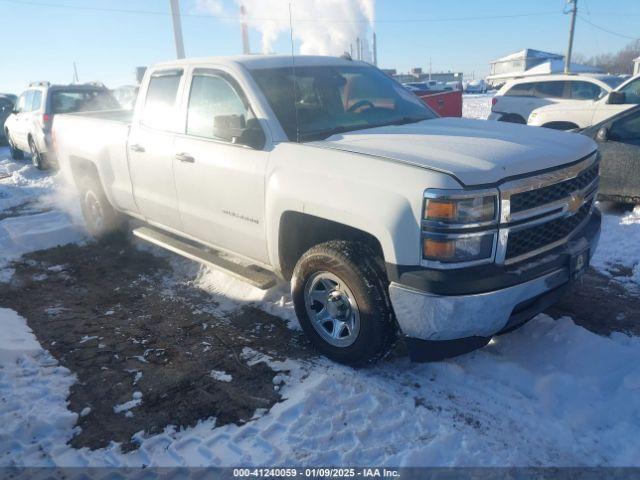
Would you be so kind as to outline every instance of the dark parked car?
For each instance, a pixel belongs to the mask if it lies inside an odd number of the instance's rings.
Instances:
[[[12,112],[14,108],[17,96],[12,94],[4,94],[0,93],[0,143],[6,143],[6,140],[3,128],[5,121]]]
[[[640,204],[640,105],[639,105],[586,129],[581,132],[588,135],[598,142],[601,155],[601,173],[599,198],[619,202]]]

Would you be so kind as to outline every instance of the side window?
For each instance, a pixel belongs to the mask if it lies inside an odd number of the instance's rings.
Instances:
[[[188,107],[187,124],[186,134],[202,137],[230,141],[235,137],[239,136],[246,125],[247,121],[253,117],[252,113],[230,82],[221,76],[213,74],[195,74],[192,81]]]
[[[597,85],[589,82],[581,81],[569,81],[570,87],[570,98],[577,100],[594,100],[600,97],[602,93],[602,89]]]
[[[27,112],[31,112],[32,110],[32,104],[34,91],[32,90],[28,90],[25,95],[25,100],[24,109],[20,111]]]
[[[178,89],[182,75],[182,71],[174,71],[160,72],[151,76],[142,113],[142,123],[148,127],[160,130],[171,130],[174,125],[176,114],[176,102]]]
[[[528,97],[533,95],[533,83],[529,82],[530,83],[523,83],[517,84],[510,88],[505,94],[505,96],[523,96]]]
[[[640,77],[630,83],[620,90],[621,92],[625,93],[625,103],[632,104],[636,104],[640,103]]]
[[[612,124],[609,134],[611,140],[626,141],[635,141],[640,140],[640,111],[637,112],[617,121]]]
[[[42,98],[42,92],[39,90],[34,90],[33,93],[32,101],[30,110],[32,111],[39,110],[41,106]]]
[[[23,92],[20,96],[17,101],[16,106],[16,110],[20,113],[25,111],[26,107],[26,98],[27,92]]]
[[[562,98],[564,94],[565,81],[546,81],[544,82],[539,82],[535,84],[535,96],[542,98]]]

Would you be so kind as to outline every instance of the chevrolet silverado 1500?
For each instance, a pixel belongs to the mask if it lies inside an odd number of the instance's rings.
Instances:
[[[594,204],[599,178],[597,145],[585,136],[512,124],[455,118],[440,118],[419,99],[375,67],[362,62],[326,57],[253,56],[178,60],[148,68],[133,113],[111,111],[58,115],[54,122],[54,140],[62,169],[77,185],[88,230],[98,236],[121,226],[123,216],[138,219],[133,234],[190,258],[224,270],[266,290],[279,278],[290,282],[294,306],[302,328],[320,351],[336,361],[357,364],[384,356],[399,335],[405,339],[412,359],[431,360],[462,353],[486,344],[493,335],[516,328],[551,304],[587,267],[599,238],[600,214]]]

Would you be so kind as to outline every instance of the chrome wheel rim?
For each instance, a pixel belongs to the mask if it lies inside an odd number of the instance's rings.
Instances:
[[[104,224],[104,214],[102,206],[99,201],[95,194],[91,191],[87,191],[85,194],[85,206],[87,214],[89,227],[93,232],[98,232],[103,228]]]
[[[353,294],[346,284],[337,276],[329,272],[317,272],[307,280],[304,291],[306,312],[315,331],[330,345],[343,348],[349,346],[355,342],[358,336],[360,328],[360,321],[359,310]]]

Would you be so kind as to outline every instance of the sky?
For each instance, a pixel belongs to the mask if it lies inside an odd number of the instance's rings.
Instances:
[[[73,80],[73,63],[76,63],[80,81],[101,81],[111,87],[135,83],[135,67],[175,58],[175,54],[169,0],[0,0],[3,47],[0,56],[0,92],[19,93],[30,81],[43,80],[66,83]],[[375,5],[375,27],[378,43],[378,65],[383,68],[394,68],[402,72],[418,66],[427,69],[430,61],[433,71],[462,71],[468,78],[488,75],[489,61],[524,48],[531,48],[560,53],[566,52],[570,17],[562,13],[566,0],[376,0]],[[578,0],[579,17],[576,26],[574,52],[587,56],[616,51],[640,35],[640,0]],[[205,11],[197,2],[210,1],[222,6],[224,12],[237,12],[235,0],[180,0],[186,56],[234,55],[241,53],[241,36],[237,20],[213,17],[211,11]],[[290,53],[291,47],[288,31],[275,40],[272,49],[277,53]],[[260,50],[260,33],[252,28],[250,35],[252,49]],[[318,22],[333,22],[332,11]],[[609,33],[588,24],[586,20],[617,34]],[[306,0],[291,0],[295,11],[297,2]],[[287,4],[289,0],[268,0]],[[294,22],[294,29],[306,27]],[[130,12],[103,11],[123,9]]]

